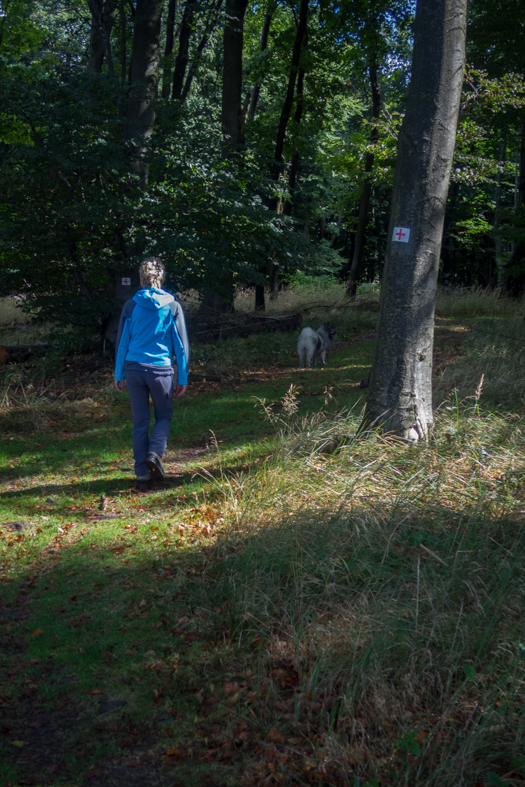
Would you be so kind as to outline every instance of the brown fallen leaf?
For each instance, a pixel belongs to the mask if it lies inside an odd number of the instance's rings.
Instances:
[[[267,735],[266,740],[268,743],[284,744],[285,740],[284,736],[280,730],[275,727],[272,727]]]
[[[32,637],[35,638],[43,634],[44,633],[42,629],[38,628],[32,633]]]
[[[230,682],[226,683],[223,690],[225,695],[228,696],[232,696],[238,693],[239,689],[239,683],[237,682]]]

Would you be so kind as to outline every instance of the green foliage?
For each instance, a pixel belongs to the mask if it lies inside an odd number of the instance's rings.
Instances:
[[[235,284],[262,284],[270,262],[278,266],[282,280],[300,282],[302,277],[343,277],[351,255],[359,201],[365,173],[373,185],[362,278],[372,283],[381,273],[397,141],[409,81],[413,1],[362,0],[340,4],[322,2],[310,4],[307,42],[300,59],[304,77],[303,112],[298,123],[296,93],[285,140],[283,176],[276,185],[269,177],[277,127],[287,86],[296,22],[292,6],[274,2],[267,49],[260,52],[260,35],[267,6],[251,5],[245,19],[243,94],[260,84],[256,116],[246,122],[246,143],[236,157],[225,160],[221,149],[220,112],[223,19],[207,2],[197,3],[188,56],[196,75],[185,103],[157,99],[154,135],[146,144],[150,175],[146,192],[130,170],[131,151],[122,140],[129,88],[126,81],[134,19],[131,5],[120,4],[108,30],[115,74],[110,74],[106,59],[99,74],[89,69],[90,14],[84,0],[9,0],[0,23],[0,293],[24,293],[24,307],[45,324],[51,321],[69,347],[96,341],[118,306],[113,299],[114,280],[147,253],[161,254],[167,263],[171,289],[215,290],[230,301]],[[467,74],[445,233],[442,282],[493,285],[506,264],[506,274],[521,276],[521,265],[508,266],[511,246],[525,238],[521,214],[514,211],[515,154],[524,107],[523,60],[513,55],[504,69],[499,55],[483,57],[493,24],[498,41],[511,24],[515,0],[501,0],[491,9],[485,0],[473,0],[471,15],[471,53],[475,67]],[[371,142],[369,67],[376,67],[383,99],[377,141]],[[503,191],[498,216],[502,247],[499,275],[496,270],[493,231],[498,180]],[[178,45],[161,63],[162,83],[170,83]],[[292,157],[298,157],[297,182],[290,191],[288,179]],[[283,212],[274,215],[267,207],[276,192]],[[372,172],[364,173],[368,155],[375,157]],[[198,49],[205,26],[209,42]],[[499,161],[502,141],[506,146],[505,161]],[[164,16],[161,45],[165,44],[166,20]],[[179,24],[185,5],[179,6],[176,20]]]

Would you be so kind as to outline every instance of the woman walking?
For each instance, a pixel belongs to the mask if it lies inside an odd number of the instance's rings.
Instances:
[[[162,289],[165,276],[165,267],[159,258],[151,257],[144,260],[139,268],[141,289],[124,305],[121,315],[116,345],[115,385],[119,392],[123,392],[127,381],[133,417],[133,448],[137,485],[140,490],[147,489],[153,478],[164,479],[165,475],[162,460],[167,444],[173,412],[174,383],[173,354],[177,363],[177,383],[175,395],[180,398],[186,393],[189,363],[189,346],[183,310],[174,297]],[[149,397],[153,402],[155,423],[149,436],[150,413]]]

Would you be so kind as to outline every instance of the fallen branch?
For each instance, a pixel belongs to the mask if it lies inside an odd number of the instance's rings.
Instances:
[[[302,319],[299,313],[280,317],[271,317],[249,316],[246,322],[231,324],[227,323],[219,326],[196,332],[194,337],[198,341],[212,341],[218,339],[227,339],[235,337],[245,337],[250,335],[269,332],[293,330],[300,326]]]
[[[0,364],[4,364],[14,360],[19,361],[25,359],[34,353],[48,349],[52,346],[49,342],[39,342],[41,343],[6,345],[0,345]]]

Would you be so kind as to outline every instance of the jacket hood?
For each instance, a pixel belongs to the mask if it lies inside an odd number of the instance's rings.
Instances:
[[[173,296],[165,291],[154,288],[145,288],[138,291],[133,297],[136,304],[148,310],[155,311],[160,309],[169,304],[175,300]]]

